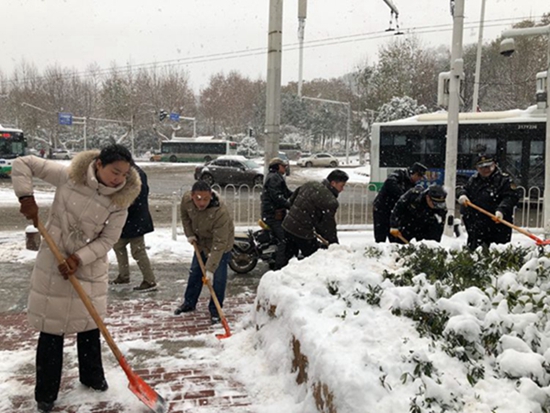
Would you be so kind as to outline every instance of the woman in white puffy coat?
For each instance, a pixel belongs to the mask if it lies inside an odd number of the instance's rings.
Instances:
[[[38,211],[33,195],[33,177],[41,179],[57,187],[46,226],[49,233],[67,260],[67,266],[59,266],[47,244],[43,242],[38,253],[31,279],[31,288],[28,303],[28,320],[40,333],[37,350],[35,398],[40,412],[50,412],[58,395],[61,378],[63,351],[63,338],[65,334],[77,333],[77,344],[80,380],[84,385],[93,389],[105,391],[108,387],[102,367],[99,330],[69,281],[64,278],[70,273],[76,276],[101,316],[105,317],[107,304],[108,272],[107,253],[118,240],[127,216],[127,209],[139,193],[141,184],[138,174],[131,166],[133,162],[130,152],[122,145],[110,145],[100,152],[96,150],[83,152],[76,156],[69,166],[34,156],[27,156],[15,159],[12,168],[12,180],[15,193],[21,203],[21,212],[36,223]]]

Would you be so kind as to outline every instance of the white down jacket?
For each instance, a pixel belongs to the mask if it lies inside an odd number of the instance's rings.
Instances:
[[[95,172],[95,160],[100,151],[86,151],[76,156],[68,167],[60,163],[33,156],[18,157],[12,164],[12,181],[15,193],[19,197],[33,194],[33,177],[39,178],[57,187],[46,226],[49,233],[65,257],[75,253],[81,258],[81,264],[77,271],[76,276],[101,316],[106,316],[108,277],[108,262],[107,253],[118,240],[127,216],[127,210],[140,191],[141,182],[136,171],[132,167],[124,184],[114,188],[105,186],[98,181]],[[58,264],[46,242],[42,242],[31,278],[31,287],[28,302],[28,318],[30,325],[43,332],[58,335],[69,333],[88,331],[97,327],[70,282],[62,277],[57,268]]]

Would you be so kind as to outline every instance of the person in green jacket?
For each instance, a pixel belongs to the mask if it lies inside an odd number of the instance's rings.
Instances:
[[[181,216],[185,234],[189,243],[197,245],[206,268],[206,277],[212,285],[221,307],[223,307],[227,278],[227,267],[234,241],[234,224],[227,207],[216,192],[212,190],[209,184],[199,179],[192,187],[191,191],[184,194],[181,204]],[[184,302],[173,313],[177,315],[195,310],[202,288],[202,279],[203,275],[196,254],[192,258],[187,287],[184,296]],[[218,323],[220,319],[212,298],[209,303],[209,310],[212,324]]]

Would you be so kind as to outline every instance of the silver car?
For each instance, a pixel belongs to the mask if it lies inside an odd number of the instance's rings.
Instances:
[[[313,154],[307,157],[303,157],[297,162],[298,166],[305,167],[338,167],[339,163],[338,159],[332,155],[327,153],[321,153],[317,154]]]
[[[248,185],[252,186],[259,185],[263,185],[263,170],[258,164],[251,160],[247,159],[243,156],[222,156],[202,166],[196,166],[194,176],[196,180],[202,179],[211,185],[215,183],[221,185]]]

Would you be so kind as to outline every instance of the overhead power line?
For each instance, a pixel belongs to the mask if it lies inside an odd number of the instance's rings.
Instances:
[[[92,72],[86,71],[72,72],[60,78],[70,78],[77,76],[84,78],[99,76],[104,76],[110,73],[125,73],[144,69],[165,68],[218,61],[223,60],[243,58],[266,54],[266,47],[257,48],[215,53],[161,61],[129,65],[118,68],[109,68],[96,70]],[[394,37],[395,33],[384,31],[377,31],[365,33],[355,34],[305,41],[304,48],[310,49],[335,45]],[[452,30],[452,23],[445,24],[405,28],[401,28],[405,35],[414,35],[444,32]],[[526,20],[538,20],[543,16],[526,17],[485,20],[485,27],[498,27],[507,26],[515,22]],[[289,43],[283,46],[283,51],[287,52],[299,49],[299,43]],[[479,21],[464,23],[465,30],[479,27]],[[25,83],[45,76],[36,76],[17,80],[17,83]],[[2,80],[4,86],[12,82],[11,80]]]

